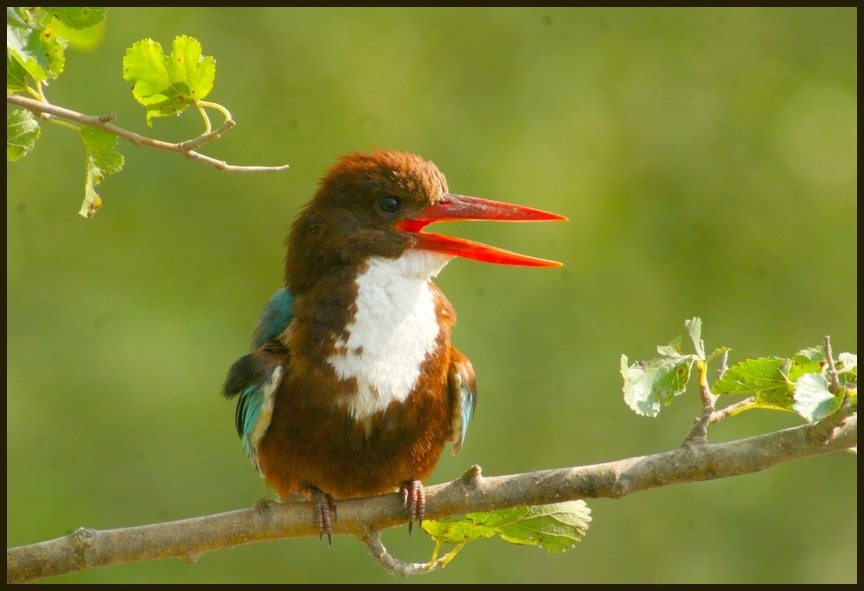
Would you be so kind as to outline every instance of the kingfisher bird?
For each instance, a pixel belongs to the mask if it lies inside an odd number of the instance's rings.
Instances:
[[[409,529],[425,517],[424,484],[448,442],[454,455],[461,450],[477,400],[475,373],[469,360],[449,341],[456,316],[452,306],[431,279],[454,257],[511,265],[555,267],[562,263],[522,255],[463,239],[422,231],[433,222],[465,220],[530,221],[565,221],[566,217],[531,208],[450,193],[444,176],[433,163],[408,152],[376,150],[370,153],[351,152],[340,157],[321,180],[316,193],[297,217],[286,240],[285,287],[275,293],[262,312],[251,342],[251,352],[237,360],[229,370],[222,392],[226,398],[238,397],[234,424],[254,467],[283,502],[299,494],[311,499],[319,534],[331,540],[337,500],[399,491],[408,513]]]

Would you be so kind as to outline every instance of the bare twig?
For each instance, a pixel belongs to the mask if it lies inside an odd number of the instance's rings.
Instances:
[[[92,116],[37,100],[18,95],[7,94],[7,103],[24,108],[47,120],[58,118],[100,128],[137,146],[143,145],[158,149],[180,154],[211,165],[218,169],[233,172],[252,172],[279,171],[289,168],[289,165],[273,166],[246,166],[232,165],[199,153],[194,150],[219,137],[237,123],[230,119],[217,129],[193,139],[178,143],[170,143],[144,136],[109,123],[117,116],[111,114]]]
[[[710,419],[710,424],[716,424],[728,418],[740,409],[751,406],[756,400],[756,396],[751,396],[727,406],[713,413]]]
[[[831,393],[836,395],[840,391],[841,387],[839,382],[838,373],[834,362],[832,348],[831,349],[830,336],[825,335],[823,343],[823,347],[828,366],[830,383],[829,389]]]
[[[722,379],[725,374],[727,370],[728,354],[728,350],[724,350],[721,356],[720,365],[718,369],[718,374],[717,378],[718,380]]]
[[[403,576],[421,574],[425,574],[444,567],[447,563],[449,559],[449,555],[443,557],[428,563],[407,563],[400,560],[391,555],[381,541],[380,532],[372,530],[360,538],[369,549],[373,557],[389,572]]]
[[[482,477],[477,466],[450,483],[427,487],[426,518],[433,519],[479,511],[591,498],[620,498],[639,491],[680,483],[708,480],[757,472],[785,462],[840,451],[857,445],[857,414],[853,413],[828,433],[826,441],[814,441],[810,424],[727,443],[687,445],[672,451],[600,464],[495,477]],[[166,523],[102,531],[83,528],[67,536],[28,546],[7,549],[7,582],[23,582],[103,566],[172,557],[190,560],[213,550],[261,541],[318,535],[309,502],[281,504],[265,500],[248,509]],[[394,573],[429,572],[423,568],[393,559],[372,532],[408,523],[400,495],[394,494],[338,502],[338,517],[333,526],[334,534],[352,534],[364,542],[382,563],[391,565]]]

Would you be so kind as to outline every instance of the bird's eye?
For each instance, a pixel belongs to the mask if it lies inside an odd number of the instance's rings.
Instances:
[[[390,213],[390,214],[398,212],[401,208],[401,199],[397,197],[393,196],[385,196],[379,200],[378,205],[379,208],[386,213]]]

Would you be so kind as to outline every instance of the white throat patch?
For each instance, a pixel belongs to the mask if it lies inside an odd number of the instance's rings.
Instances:
[[[341,338],[334,344],[339,351],[327,359],[340,379],[356,379],[358,392],[343,399],[353,418],[361,421],[384,409],[393,401],[404,401],[416,385],[421,364],[433,349],[440,330],[435,311],[435,303],[428,281],[441,270],[452,257],[445,254],[421,250],[408,250],[398,259],[373,258],[368,261],[368,267],[355,279],[358,289],[356,314],[346,328],[349,334],[347,340]]]

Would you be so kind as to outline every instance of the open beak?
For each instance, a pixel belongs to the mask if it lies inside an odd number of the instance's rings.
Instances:
[[[417,241],[413,248],[441,252],[474,260],[491,263],[537,267],[554,267],[563,266],[560,262],[542,259],[516,253],[464,239],[437,234],[422,232],[424,226],[437,222],[481,220],[521,222],[528,221],[567,221],[566,217],[556,214],[518,205],[447,193],[436,203],[422,210],[414,217],[401,220],[395,225],[397,229],[415,234]]]

